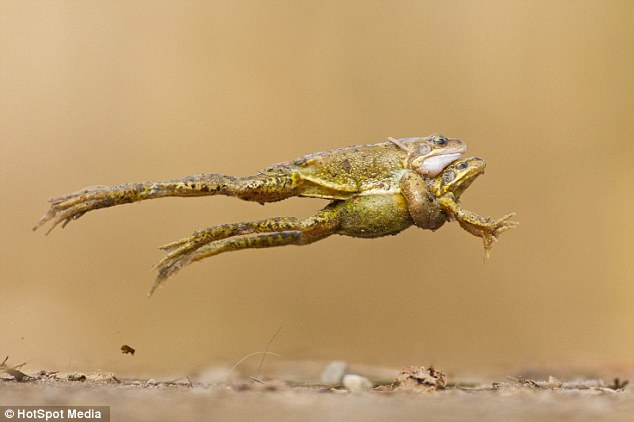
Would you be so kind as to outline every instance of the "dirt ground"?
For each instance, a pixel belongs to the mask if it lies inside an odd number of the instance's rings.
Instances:
[[[399,383],[386,381],[373,381],[374,386],[366,391],[352,392],[344,387],[275,380],[261,381],[247,379],[228,382],[209,382],[210,377],[202,376],[175,380],[135,379],[120,379],[112,373],[62,373],[41,371],[25,378],[13,371],[5,372],[0,383],[0,405],[35,405],[110,406],[111,421],[153,420],[158,421],[230,420],[323,421],[411,420],[429,417],[439,421],[472,420],[554,421],[584,420],[623,421],[634,420],[634,397],[624,380],[605,381],[588,379],[571,380],[514,378],[462,382],[450,379],[445,385],[444,374],[437,385],[426,380],[411,383],[400,391],[392,391]],[[209,373],[227,373],[223,368]]]

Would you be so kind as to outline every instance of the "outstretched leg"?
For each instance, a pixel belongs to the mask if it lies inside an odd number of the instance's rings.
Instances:
[[[485,260],[489,258],[493,243],[498,240],[500,234],[516,227],[519,223],[513,220],[515,213],[508,214],[501,218],[496,220],[487,217],[483,217],[473,212],[461,208],[457,202],[448,194],[437,201],[450,211],[452,215],[459,223],[462,228],[474,235],[482,238],[485,252]]]
[[[289,245],[305,245],[322,239],[335,233],[339,225],[339,217],[333,207],[329,206],[318,212],[315,216],[304,219],[299,219],[292,217],[283,217],[267,219],[258,221],[229,224],[211,227],[195,233],[190,237],[161,247],[168,251],[168,255],[154,267],[159,271],[150,295],[163,282],[182,268],[192,262],[225,252],[254,248],[264,248]],[[234,237],[257,233],[255,236]]]
[[[94,186],[66,195],[50,199],[51,207],[32,229],[35,230],[52,219],[52,225],[47,234],[61,222],[63,228],[71,221],[79,218],[86,213],[93,210],[150,199],[173,196],[178,197],[186,197],[220,195],[232,196],[245,200],[263,203],[278,201],[295,195],[301,180],[298,174],[290,168],[279,166],[270,169],[266,172],[255,176],[243,177],[235,177],[218,174],[201,174],[164,182],[150,182],[130,183],[112,187],[108,186]]]

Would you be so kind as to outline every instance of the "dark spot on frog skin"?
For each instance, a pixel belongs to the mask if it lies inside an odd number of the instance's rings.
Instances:
[[[304,156],[303,158],[296,160],[292,163],[295,165],[300,166],[306,163],[307,161],[307,160]]]
[[[209,187],[205,185],[204,185],[202,186],[201,186],[200,190],[203,192],[209,192]]]
[[[342,163],[342,168],[345,172],[349,173],[352,167],[352,166],[348,159],[345,159]]]
[[[455,172],[451,171],[447,171],[442,175],[442,179],[445,185],[446,184],[451,182],[455,179],[456,175]]]

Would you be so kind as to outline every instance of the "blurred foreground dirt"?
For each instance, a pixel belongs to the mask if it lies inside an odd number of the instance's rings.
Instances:
[[[333,387],[305,382],[283,381],[279,378],[266,381],[247,379],[224,382],[207,382],[220,374],[227,374],[224,367],[199,376],[168,381],[151,379],[120,379],[110,373],[62,373],[41,371],[24,378],[13,372],[13,376],[5,372],[0,383],[0,405],[28,405],[111,406],[111,421],[156,420],[236,420],[315,421],[320,420],[353,422],[380,419],[412,420],[427,417],[442,421],[457,420],[511,420],[516,421],[551,420],[584,420],[623,421],[634,420],[634,397],[623,381],[572,380],[512,378],[494,381],[469,378],[468,382],[449,380],[447,388],[422,392],[385,391],[390,385],[389,381],[374,381],[383,384],[365,392],[353,393],[340,386]]]

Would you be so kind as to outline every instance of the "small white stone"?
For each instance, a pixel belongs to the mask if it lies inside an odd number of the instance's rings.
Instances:
[[[341,385],[342,381],[347,369],[347,363],[344,361],[332,361],[323,370],[320,378],[322,383],[328,385]]]
[[[145,383],[148,385],[156,385],[158,384],[156,380],[154,379],[150,379]]]
[[[373,386],[372,382],[368,378],[358,375],[352,374],[348,374],[343,377],[343,384],[345,388],[351,392],[362,392],[371,390]]]

